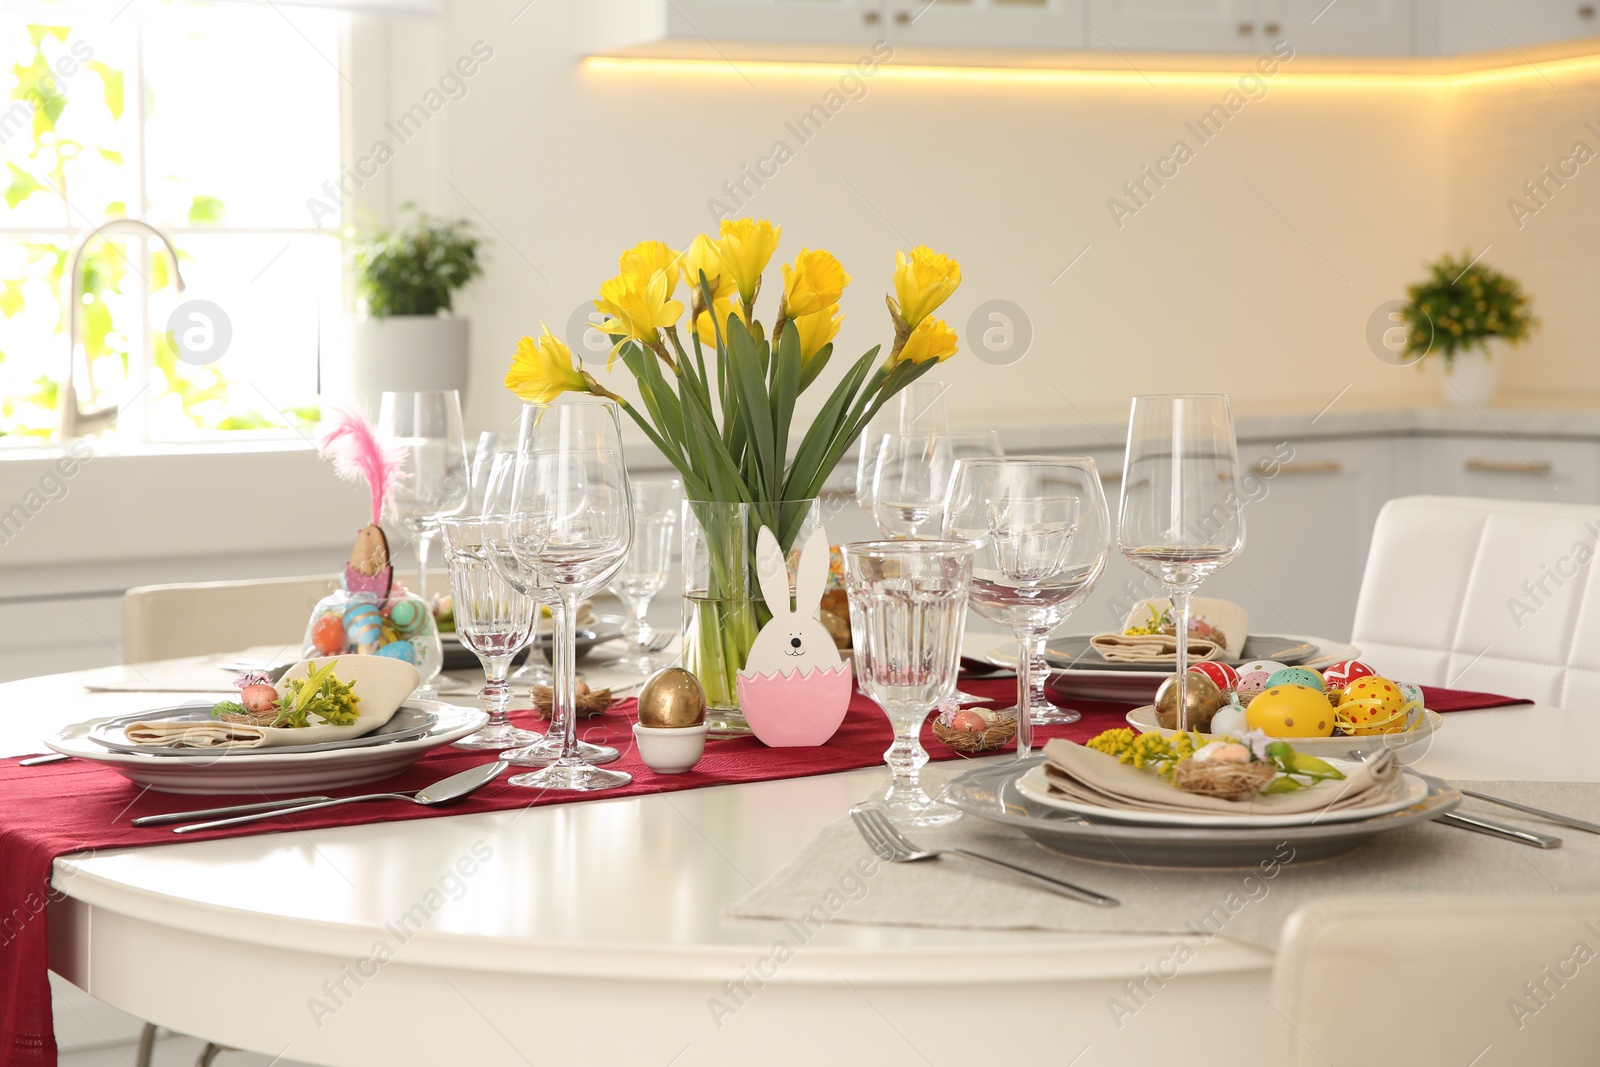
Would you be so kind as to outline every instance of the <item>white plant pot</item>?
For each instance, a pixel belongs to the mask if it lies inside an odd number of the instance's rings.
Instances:
[[[1482,407],[1490,404],[1497,390],[1506,356],[1506,345],[1501,339],[1493,339],[1481,348],[1457,352],[1447,365],[1442,357],[1434,356],[1434,371],[1447,405],[1461,407]]]
[[[369,318],[353,319],[350,324],[350,397],[374,417],[383,391],[459,390],[465,400],[469,371],[470,325],[468,319],[434,316],[393,316],[381,319]]]

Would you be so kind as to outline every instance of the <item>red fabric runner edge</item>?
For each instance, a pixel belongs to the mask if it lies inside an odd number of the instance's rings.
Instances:
[[[137,816],[248,802],[258,796],[184,796],[142,790],[109,768],[78,760],[23,769],[14,758],[0,760],[0,1025],[0,1049],[10,1050],[5,1062],[16,1067],[54,1067],[57,1061],[48,978],[47,904],[62,895],[50,885],[53,859],[69,853],[175,842],[169,827],[133,828],[128,822]],[[632,785],[600,794],[535,793],[505,784],[509,774],[447,808],[431,809],[400,802],[378,802],[309,813],[293,820],[279,819],[188,837],[195,840],[456,815],[822,774],[878,765],[892,738],[888,723],[874,703],[857,694],[842,726],[826,746],[771,750],[752,738],[712,742],[694,771],[663,777],[645,767],[634,750],[631,727],[636,718],[634,700],[622,701],[604,715],[580,723],[584,740],[617,746],[624,754],[612,767],[634,774]],[[1052,689],[1052,699],[1081,711],[1083,719],[1070,725],[1035,728],[1037,744],[1058,736],[1081,743],[1105,730],[1123,726],[1131,704],[1072,699]],[[488,760],[490,754],[446,748],[429,755],[408,771],[382,783],[385,790],[410,791]],[[1441,712],[1532,703],[1508,697],[1424,687],[1429,707]],[[962,688],[997,705],[1015,703],[1015,680],[962,679]],[[962,758],[924,727],[921,739],[933,760]],[[512,720],[525,727],[537,727],[530,711],[512,712]]]

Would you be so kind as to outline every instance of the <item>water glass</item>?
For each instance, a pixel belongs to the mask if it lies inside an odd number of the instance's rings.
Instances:
[[[932,800],[919,784],[919,771],[929,758],[920,742],[920,730],[931,711],[954,694],[973,559],[973,548],[962,541],[864,541],[844,546],[845,586],[850,609],[855,674],[862,691],[880,705],[893,727],[894,739],[884,758],[892,776],[882,802],[894,821],[924,827],[953,821],[960,813]]]

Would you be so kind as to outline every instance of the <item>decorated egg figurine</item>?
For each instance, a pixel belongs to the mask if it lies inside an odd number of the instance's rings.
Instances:
[[[1250,728],[1261,730],[1273,737],[1330,737],[1335,727],[1334,710],[1320,690],[1296,684],[1285,684],[1270,687],[1255,697],[1246,709],[1246,719]]]
[[[1408,703],[1405,696],[1396,684],[1387,679],[1375,675],[1356,680],[1345,689],[1338,708],[1341,729],[1348,733],[1363,736],[1385,733],[1405,729]]]
[[[1188,706],[1187,729],[1208,732],[1213,717],[1225,702],[1220,690],[1210,678],[1203,674],[1191,674],[1186,680],[1185,693]],[[1178,729],[1177,702],[1177,675],[1166,678],[1158,690],[1155,699],[1158,724],[1165,729]]]
[[[1287,667],[1272,673],[1269,677],[1267,684],[1269,688],[1280,685],[1291,684],[1301,685],[1321,691],[1324,689],[1324,678],[1313,669],[1301,667]]]
[[[366,599],[360,599],[351,603],[344,611],[343,622],[348,641],[360,653],[369,654],[376,650],[382,636],[382,615],[376,603]]]
[[[1364,662],[1352,659],[1337,662],[1329,666],[1322,672],[1326,689],[1345,689],[1351,683],[1359,679],[1376,675],[1376,671]]]
[[[1207,660],[1190,664],[1186,670],[1208,677],[1220,690],[1233,690],[1239,682],[1239,674],[1230,664],[1214,660]]]

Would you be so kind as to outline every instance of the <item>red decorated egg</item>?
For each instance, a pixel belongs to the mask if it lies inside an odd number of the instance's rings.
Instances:
[[[1231,690],[1237,687],[1239,680],[1239,674],[1232,666],[1218,661],[1210,660],[1190,664],[1187,670],[1206,676],[1221,690]]]
[[[335,614],[327,614],[316,620],[312,627],[311,637],[313,646],[321,655],[336,655],[344,650],[346,642],[346,632],[341,617]]]
[[[1375,676],[1376,672],[1372,667],[1361,661],[1352,659],[1334,663],[1322,671],[1325,689],[1346,689],[1352,683],[1362,678]]]

